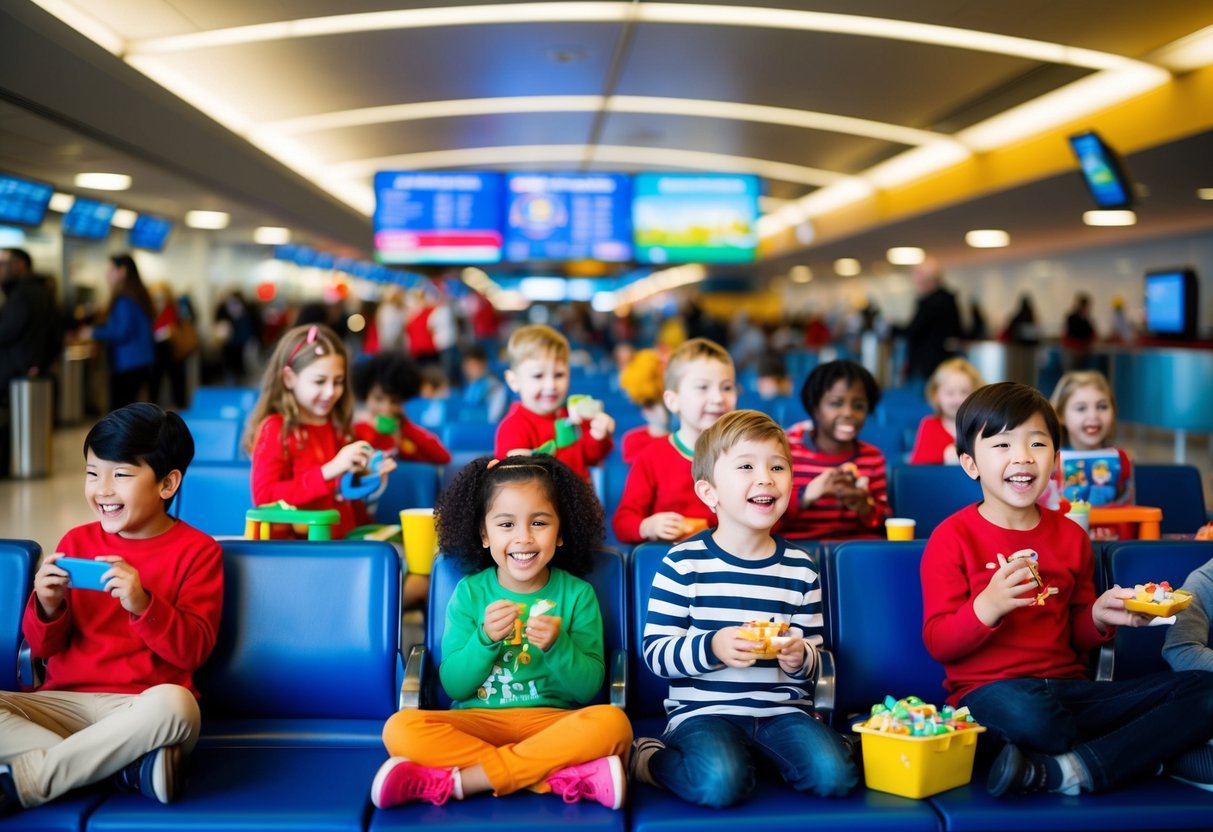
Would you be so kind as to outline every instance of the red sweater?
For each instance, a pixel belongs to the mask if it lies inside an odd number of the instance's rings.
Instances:
[[[178,520],[168,531],[148,539],[130,539],[104,532],[99,521],[72,529],[61,540],[56,550],[70,556],[90,559],[100,555],[119,555],[139,572],[140,583],[152,598],[149,607],[139,616],[131,615],[108,593],[68,588],[64,604],[53,619],[44,621],[35,594],[31,594],[21,624],[34,656],[48,659],[46,680],[40,689],[84,692],[139,693],[158,684],[177,684],[197,694],[192,675],[212,651],[216,641],[223,598],[223,569],[221,549],[214,539]]]
[[[1092,619],[1091,609],[1095,600],[1093,555],[1090,540],[1080,527],[1057,512],[1042,509],[1040,523],[1029,532],[1002,528],[981,517],[976,504],[962,509],[939,525],[928,541],[921,565],[924,616],[923,639],[928,652],[945,667],[949,703],[956,704],[964,695],[986,683],[1015,678],[1086,678],[1085,653],[1114,637],[1114,627],[1101,636]],[[1044,585],[1060,590],[1042,605],[1017,609],[992,628],[986,627],[975,615],[972,602],[990,582],[999,553],[1008,556],[1025,548],[1038,552],[1037,565]]]
[[[639,543],[645,539],[640,532],[640,525],[644,519],[658,512],[676,512],[686,517],[702,518],[708,521],[709,527],[716,527],[716,516],[695,493],[692,472],[692,460],[683,455],[675,446],[671,434],[662,441],[653,442],[642,451],[629,472],[612,524],[616,536],[622,543]]]
[[[621,455],[622,461],[629,464],[633,463],[640,457],[641,453],[651,445],[663,442],[668,439],[668,434],[657,436],[652,435],[647,425],[642,425],[627,431],[621,439]]]
[[[401,418],[397,436],[379,433],[370,423],[362,422],[354,424],[353,431],[355,438],[367,441],[377,450],[394,453],[395,458],[404,461],[416,461],[442,465],[449,463],[451,459],[450,452],[434,434],[406,418]]]
[[[556,414],[548,416],[537,414],[523,407],[520,402],[514,402],[498,426],[495,438],[494,455],[501,460],[512,449],[533,449],[555,438],[555,423],[557,418],[567,417],[567,410],[562,406]],[[613,438],[609,435],[601,441],[591,437],[587,426],[583,422],[580,439],[570,446],[558,449],[555,456],[584,478],[589,479],[589,468],[602,462],[609,454],[613,446]]]
[[[942,416],[930,415],[922,418],[920,422],[909,461],[910,464],[945,464],[944,453],[947,447],[955,444],[955,437],[944,428]]]
[[[788,509],[775,531],[788,538],[819,540],[884,538],[883,521],[889,514],[886,462],[879,448],[857,439],[851,451],[838,455],[826,455],[815,449],[810,422],[805,421],[793,426],[788,432],[793,468],[793,492]],[[805,487],[820,474],[849,462],[858,468],[857,478],[869,477],[868,491],[873,501],[873,510],[864,518],[843,506],[834,496],[827,494],[806,509],[800,509],[800,503]]]
[[[285,445],[282,440],[283,417],[276,413],[266,418],[259,429],[252,456],[251,483],[253,503],[258,506],[283,500],[297,508],[313,510],[337,509],[342,517],[332,531],[332,540],[340,539],[357,526],[372,522],[361,501],[347,501],[338,494],[340,477],[326,482],[321,471],[322,466],[334,458],[340,448],[352,440],[339,435],[333,423],[300,426]]]

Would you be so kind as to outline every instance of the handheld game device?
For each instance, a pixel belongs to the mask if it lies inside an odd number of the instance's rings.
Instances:
[[[75,589],[98,591],[105,591],[106,582],[102,577],[111,567],[112,563],[82,558],[64,557],[54,563],[68,573],[70,586]]]
[[[360,475],[351,471],[344,474],[341,480],[340,489],[342,496],[349,500],[365,499],[381,491],[387,485],[382,475],[375,473]],[[372,472],[376,472],[384,459],[383,451],[375,451],[368,464],[368,469]]]

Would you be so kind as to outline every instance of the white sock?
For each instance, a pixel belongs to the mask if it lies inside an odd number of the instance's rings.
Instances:
[[[463,785],[460,770],[458,767],[454,767],[451,774],[453,785],[452,794],[456,799],[460,800],[464,799]]]
[[[1088,771],[1079,757],[1073,751],[1053,757],[1059,765],[1062,775],[1062,782],[1054,791],[1070,796],[1076,796],[1084,790],[1091,791],[1093,787]]]

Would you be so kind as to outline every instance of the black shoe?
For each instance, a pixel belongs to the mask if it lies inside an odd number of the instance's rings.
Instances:
[[[19,799],[10,766],[6,765],[0,765],[0,817],[11,815],[24,808]]]
[[[1031,760],[1012,744],[1007,744],[997,756],[990,770],[987,786],[989,793],[997,798],[1010,794],[1027,794],[1045,789],[1047,774],[1046,765]]]
[[[1178,780],[1208,791],[1213,791],[1213,744],[1203,744],[1184,752],[1167,762],[1164,769],[1165,773]]]
[[[178,798],[184,784],[184,764],[185,756],[179,744],[158,748],[144,755],[116,773],[114,777],[116,786],[123,791],[140,793],[163,804],[172,803]]]

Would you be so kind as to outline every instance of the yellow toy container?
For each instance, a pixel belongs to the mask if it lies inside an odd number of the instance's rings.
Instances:
[[[986,730],[982,725],[940,735],[919,737],[878,731],[859,723],[854,729],[863,735],[861,742],[866,785],[871,789],[914,799],[923,798],[970,783],[978,735]]]

